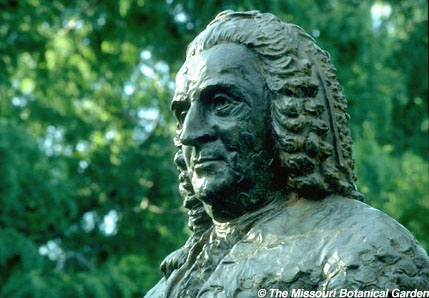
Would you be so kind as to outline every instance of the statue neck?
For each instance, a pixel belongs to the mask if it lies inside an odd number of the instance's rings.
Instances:
[[[256,221],[262,217],[264,218],[275,211],[280,209],[280,205],[282,200],[281,198],[275,198],[270,200],[267,204],[260,208],[254,211],[249,212],[239,217],[223,222],[219,222],[213,219],[214,228],[214,232],[212,235],[219,239],[224,240],[228,242],[234,242],[246,234]]]

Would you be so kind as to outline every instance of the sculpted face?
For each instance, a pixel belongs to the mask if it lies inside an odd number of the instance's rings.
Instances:
[[[179,136],[186,164],[194,190],[198,198],[203,201],[207,212],[211,217],[219,221],[227,220],[236,217],[261,204],[262,197],[258,193],[266,182],[263,173],[266,172],[273,157],[272,144],[268,137],[269,112],[264,83],[258,63],[258,58],[244,46],[233,44],[222,44],[203,51],[185,62],[176,78],[176,91],[172,106],[183,132]]]

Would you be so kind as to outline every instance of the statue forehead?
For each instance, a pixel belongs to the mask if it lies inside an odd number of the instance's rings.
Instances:
[[[173,101],[184,101],[189,100],[189,96],[191,96],[200,89],[212,83],[223,83],[227,85],[232,82],[238,77],[248,81],[260,79],[261,68],[259,64],[259,60],[256,55],[243,45],[229,43],[217,45],[209,49],[203,51],[187,59],[177,74],[176,79],[176,87]]]

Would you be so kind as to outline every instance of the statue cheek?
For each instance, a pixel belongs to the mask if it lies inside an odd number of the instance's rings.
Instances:
[[[250,132],[241,132],[240,135],[240,139],[242,143],[245,148],[253,149],[255,147],[256,139],[255,134]]]

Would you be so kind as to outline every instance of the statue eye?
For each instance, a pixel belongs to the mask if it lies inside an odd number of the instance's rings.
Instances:
[[[223,112],[227,112],[233,107],[234,103],[234,99],[227,95],[222,93],[221,93],[213,96],[212,100],[213,102],[213,106],[216,112],[222,113]]]

